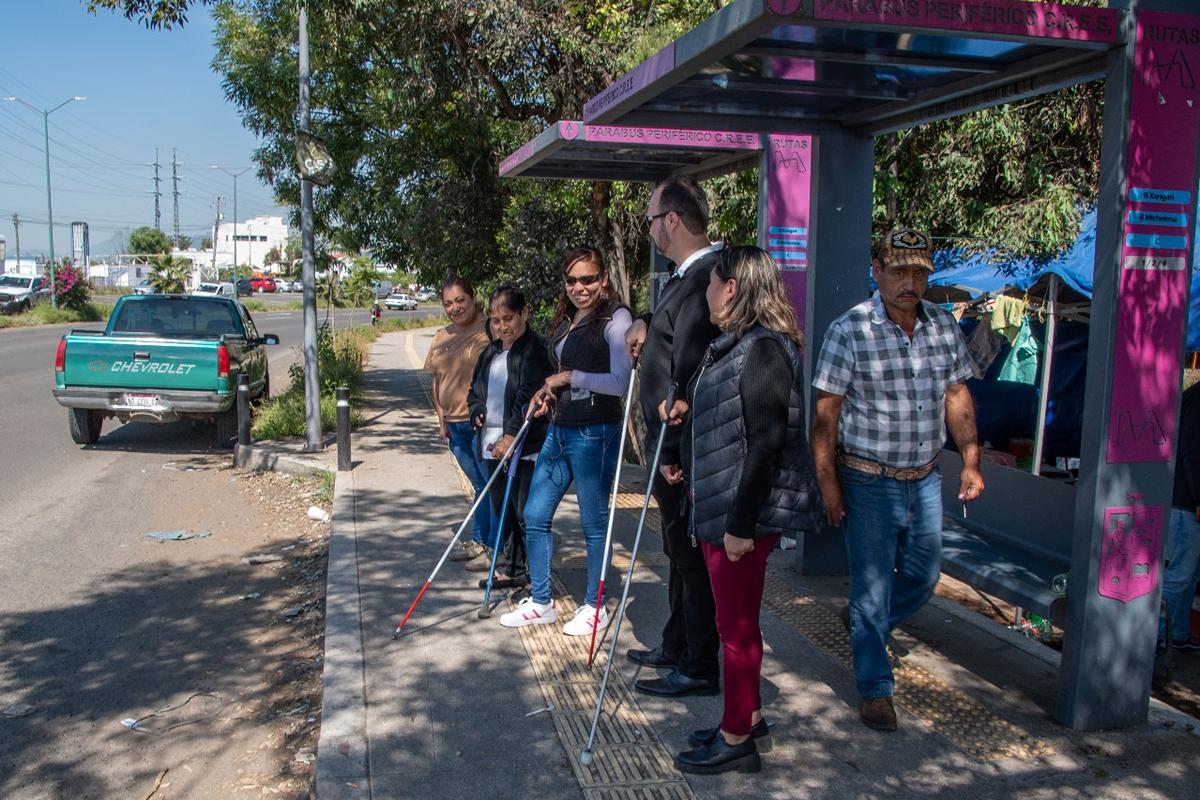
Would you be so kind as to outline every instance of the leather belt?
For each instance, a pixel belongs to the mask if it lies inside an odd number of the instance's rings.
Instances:
[[[879,462],[854,455],[843,450],[838,450],[837,459],[839,464],[853,470],[869,475],[880,476],[902,481],[913,481],[923,479],[933,471],[936,466],[936,458],[923,466],[897,468]]]

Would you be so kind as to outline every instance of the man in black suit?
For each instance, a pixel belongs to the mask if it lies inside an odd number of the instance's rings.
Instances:
[[[653,312],[634,322],[625,338],[631,354],[641,360],[640,404],[647,426],[647,452],[652,452],[661,428],[658,407],[674,383],[682,394],[699,366],[711,341],[720,333],[709,317],[706,292],[712,267],[717,262],[722,245],[708,239],[709,206],[702,189],[692,177],[672,177],[655,186],[646,213],[650,236],[661,253],[676,265]],[[634,688],[644,693],[669,697],[719,693],[718,638],[713,597],[702,552],[688,531],[688,509],[680,457],[681,426],[668,427],[652,489],[660,510],[665,553],[669,559],[669,617],[663,629],[661,644],[652,650],[629,650],[626,656],[636,664],[672,669],[665,677],[638,680]]]

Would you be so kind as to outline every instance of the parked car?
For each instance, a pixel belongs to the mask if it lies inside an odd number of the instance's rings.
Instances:
[[[417,300],[409,295],[401,293],[393,293],[384,300],[384,306],[390,310],[415,310],[418,305]]]
[[[429,288],[422,288],[416,292],[414,296],[418,302],[427,302],[434,299],[436,295],[435,291]]]
[[[253,292],[250,279],[241,278],[236,280],[236,292],[237,296],[251,296]]]
[[[50,291],[47,279],[40,276],[29,276],[10,274],[2,274],[0,278],[0,312],[7,313],[18,313],[26,311],[37,305],[50,299]]]
[[[273,278],[266,276],[257,276],[250,279],[250,285],[253,291],[263,293],[273,293],[277,291],[277,286]]]
[[[231,299],[236,299],[237,295],[234,284],[230,282],[201,282],[192,293],[193,295],[206,296],[225,297]]]
[[[150,279],[146,278],[137,284],[132,289],[132,294],[137,295],[147,295],[154,292]]]
[[[207,420],[215,423],[217,444],[226,448],[237,435],[236,395],[238,375],[247,374],[251,398],[270,396],[270,379],[265,345],[279,344],[278,335],[259,333],[244,305],[228,298],[206,296],[154,295],[122,297],[117,301],[104,331],[72,330],[59,341],[55,362],[55,400],[67,409],[70,437],[78,444],[95,444],[105,418],[115,417],[123,421],[167,423],[183,419]]]
[[[393,290],[393,282],[386,280],[377,280],[372,282],[372,287],[376,298],[386,298]]]
[[[294,292],[300,290],[300,283],[287,278],[277,277],[275,280],[278,292]]]

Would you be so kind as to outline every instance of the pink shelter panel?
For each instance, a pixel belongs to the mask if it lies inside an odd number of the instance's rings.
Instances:
[[[1184,328],[1188,298],[1195,200],[1197,139],[1200,134],[1200,17],[1159,12],[1143,12],[1138,15],[1128,151],[1128,178],[1120,266],[1107,459],[1109,463],[1160,462],[1169,461],[1176,422]],[[1096,269],[1109,268],[1110,262],[1100,257]]]

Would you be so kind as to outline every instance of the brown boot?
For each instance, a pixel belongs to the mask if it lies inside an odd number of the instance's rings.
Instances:
[[[892,697],[887,696],[865,700],[862,704],[860,714],[863,723],[870,728],[881,731],[895,731],[897,727],[897,720]]]

